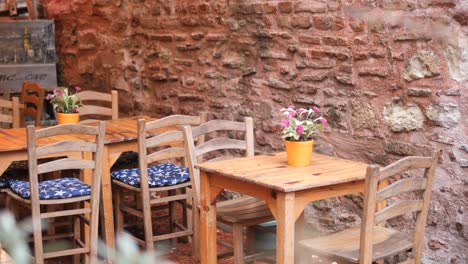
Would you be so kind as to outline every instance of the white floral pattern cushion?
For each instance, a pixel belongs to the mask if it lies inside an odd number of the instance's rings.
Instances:
[[[158,187],[174,185],[190,180],[188,168],[178,166],[174,164],[170,163],[165,163],[148,168],[148,175],[149,187]],[[140,187],[140,174],[138,168],[133,168],[131,169],[127,169],[111,172],[112,179],[113,178],[134,187]]]
[[[44,181],[39,183],[39,196],[40,200],[57,199],[63,199],[83,196],[90,195],[91,191],[90,185],[84,183],[76,178],[62,178],[58,179]],[[12,180],[10,183],[11,190],[20,196],[25,199],[30,199],[30,186],[29,182],[25,181],[16,180]]]

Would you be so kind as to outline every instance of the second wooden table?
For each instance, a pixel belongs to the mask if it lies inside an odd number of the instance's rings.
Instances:
[[[215,200],[223,190],[227,189],[260,198],[265,200],[277,221],[277,263],[289,264],[294,262],[295,223],[309,202],[360,192],[363,192],[367,164],[313,153],[311,166],[305,167],[293,167],[287,166],[286,156],[285,152],[272,155],[266,155],[200,164],[196,167],[201,171],[200,187],[201,193],[201,224],[200,229],[201,251],[201,263],[217,263],[216,238],[216,211]]]

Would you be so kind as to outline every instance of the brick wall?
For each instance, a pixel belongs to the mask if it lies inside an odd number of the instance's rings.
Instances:
[[[49,17],[56,20],[60,83],[101,91],[119,90],[122,114],[134,115],[142,113],[157,116],[179,113],[189,114],[208,109],[217,118],[236,119],[249,115],[255,118],[257,148],[267,151],[282,149],[283,145],[278,133],[279,109],[291,103],[304,107],[321,106],[332,126],[320,139],[316,149],[324,153],[376,163],[385,164],[407,155],[426,153],[431,147],[440,148],[443,152],[437,175],[426,235],[424,263],[464,263],[468,257],[468,215],[464,210],[468,203],[467,178],[468,156],[467,124],[468,104],[468,4],[462,0],[310,0],[306,1],[174,0],[76,0],[72,1],[50,0],[48,6]],[[320,233],[359,224],[359,197],[351,196],[317,203],[308,210],[310,226]]]

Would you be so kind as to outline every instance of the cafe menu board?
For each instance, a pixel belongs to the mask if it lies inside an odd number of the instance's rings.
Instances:
[[[56,60],[54,24],[52,20],[35,20],[33,21],[22,21],[0,22],[0,92],[9,91],[17,91],[21,89],[23,81],[36,82],[47,88],[57,87]]]

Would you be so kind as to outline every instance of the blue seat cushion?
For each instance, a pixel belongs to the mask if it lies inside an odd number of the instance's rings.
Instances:
[[[190,180],[188,168],[178,166],[174,164],[170,163],[165,163],[163,164],[156,165],[148,168],[148,175],[149,187],[153,188],[156,187],[169,186],[178,184]],[[120,181],[134,187],[140,187],[140,174],[138,168],[133,168],[131,169],[125,169],[117,171],[112,172],[111,175],[112,178]]]
[[[39,183],[39,196],[40,200],[57,199],[63,199],[83,196],[90,195],[91,191],[90,185],[84,183],[76,178],[62,178],[58,179],[44,181]],[[30,199],[30,186],[29,182],[25,181],[15,180],[10,181],[10,189],[24,199]]]
[[[7,177],[3,176],[1,177],[0,178],[0,189],[4,188],[8,188],[10,187],[10,183],[11,179]]]

